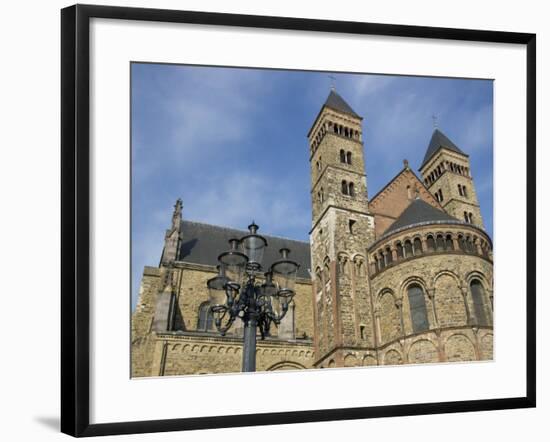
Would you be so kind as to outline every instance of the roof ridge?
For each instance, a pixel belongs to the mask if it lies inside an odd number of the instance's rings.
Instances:
[[[392,232],[423,223],[446,221],[461,221],[448,213],[444,210],[437,208],[420,198],[416,198],[401,212],[395,220],[384,232],[382,236],[384,236]]]
[[[223,230],[240,232],[244,234],[250,233],[248,231],[226,226],[199,221],[187,220],[182,220],[182,223],[189,223],[193,224],[206,226],[213,227]],[[260,232],[259,235],[269,238],[281,239],[286,241],[290,241],[299,243],[308,244],[309,246],[309,241],[298,240],[282,236],[278,236],[271,234],[264,234]]]

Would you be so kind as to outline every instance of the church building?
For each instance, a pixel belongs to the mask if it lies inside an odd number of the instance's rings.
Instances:
[[[467,154],[436,127],[433,133],[417,175],[405,160],[401,171],[375,195],[369,198],[364,153],[363,120],[335,90],[331,90],[308,132],[311,184],[312,220],[309,243],[267,235],[266,262],[276,261],[277,250],[289,247],[293,259],[300,264],[294,297],[287,314],[265,339],[258,341],[256,355],[257,371],[489,360],[493,359],[493,260],[491,239],[485,231]],[[224,337],[217,332],[208,303],[207,280],[215,276],[218,254],[226,249],[230,238],[243,236],[248,232],[184,220],[182,200],[178,200],[166,232],[159,265],[144,268],[136,307],[132,315],[131,350],[133,377],[240,372],[242,356],[242,324],[238,320]]]

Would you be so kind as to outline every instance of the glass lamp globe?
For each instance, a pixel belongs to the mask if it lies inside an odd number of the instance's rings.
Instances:
[[[258,226],[253,222],[248,226],[249,234],[240,239],[243,254],[244,253],[248,258],[249,267],[252,267],[254,271],[261,269],[261,265],[265,248],[267,246],[267,242],[265,238],[257,234]]]
[[[225,270],[225,275],[231,285],[238,289],[243,281],[244,271],[249,260],[247,256],[239,250],[239,239],[233,238],[229,240],[230,246],[229,250],[219,255],[218,260]]]

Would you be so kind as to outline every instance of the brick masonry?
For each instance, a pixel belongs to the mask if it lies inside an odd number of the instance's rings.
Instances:
[[[443,148],[421,168],[422,180],[417,177],[406,162],[402,170],[369,202],[363,147],[362,118],[324,105],[308,134],[311,169],[312,227],[310,234],[311,260],[310,279],[298,280],[293,305],[284,323],[265,340],[258,340],[257,367],[258,371],[486,360],[493,359],[493,269],[492,242],[484,231],[468,157]],[[199,329],[199,310],[208,300],[206,281],[216,274],[215,263],[204,265],[177,260],[178,235],[181,218],[181,201],[177,201],[171,227],[167,230],[160,267],[144,267],[137,305],[132,317],[132,376],[139,377],[236,372],[240,371],[242,354],[242,328],[237,325],[223,338],[213,329]],[[416,197],[457,218],[457,222],[412,225],[388,236],[383,234]],[[423,302],[413,310],[409,298],[412,287],[420,288]],[[421,331],[412,323],[413,314],[426,319]],[[465,222],[463,212],[472,213],[471,222]]]

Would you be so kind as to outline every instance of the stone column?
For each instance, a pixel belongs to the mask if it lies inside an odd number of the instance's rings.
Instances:
[[[460,246],[458,240],[458,235],[456,234],[454,234],[452,235],[453,249],[457,251],[460,250]]]
[[[468,302],[468,290],[467,288],[462,286],[463,287],[460,287],[463,298],[464,303],[466,312],[466,322],[467,324],[471,324],[473,323],[472,319]]]
[[[398,298],[397,300],[396,298],[395,304],[399,311],[400,323],[401,331],[401,333],[404,337],[405,332],[404,327],[403,310],[402,308],[403,304],[403,300],[402,298]]]
[[[478,327],[474,326],[472,329],[474,337],[474,347],[476,355],[477,360],[481,360],[481,354],[478,335],[479,329]]]
[[[476,238],[474,242],[474,244],[476,248],[477,254],[481,256],[482,254],[483,256],[483,251],[482,251],[480,242],[479,238]]]
[[[377,335],[377,341],[381,346],[382,342],[381,330],[380,321],[380,309],[379,307],[375,307],[374,313],[375,317],[375,331]]]
[[[433,327],[431,328],[439,328],[439,324],[437,316],[436,308],[435,303],[435,288],[428,288],[427,291],[428,298],[430,299],[431,304],[432,308],[433,322]]]
[[[428,253],[427,237],[424,234],[421,238],[422,248],[424,254]]]

